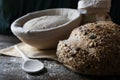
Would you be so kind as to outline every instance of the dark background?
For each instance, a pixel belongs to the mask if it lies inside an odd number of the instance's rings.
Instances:
[[[0,0],[0,34],[11,34],[10,27],[11,23],[16,19],[30,12],[37,11],[37,10],[41,10],[53,8],[72,8],[76,9],[77,7],[78,0]],[[112,0],[111,4],[112,4],[111,8],[110,13],[109,13],[112,19],[115,23],[120,24],[120,8],[119,10],[120,4],[120,0]]]
[[[120,0],[112,0],[111,5],[110,15],[112,19],[112,21],[120,25]]]

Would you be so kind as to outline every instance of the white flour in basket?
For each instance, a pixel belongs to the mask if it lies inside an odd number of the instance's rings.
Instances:
[[[23,28],[27,30],[39,30],[48,29],[59,26],[69,21],[69,19],[68,18],[63,16],[56,15],[54,16],[44,16],[32,19],[28,21],[24,24]]]

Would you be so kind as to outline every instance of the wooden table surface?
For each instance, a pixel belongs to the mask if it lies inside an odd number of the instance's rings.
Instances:
[[[0,80],[120,80],[120,77],[118,76],[108,76],[104,77],[96,76],[89,76],[76,73],[75,73],[72,71],[66,68],[62,65],[59,63],[55,61],[49,60],[40,60],[44,63],[45,67],[45,70],[41,73],[36,74],[38,75],[33,75],[25,73],[21,68],[21,64],[23,60],[20,58],[13,57],[2,55],[0,55]],[[16,37],[12,36],[4,35],[0,35],[0,49],[2,49],[15,44],[20,42]]]

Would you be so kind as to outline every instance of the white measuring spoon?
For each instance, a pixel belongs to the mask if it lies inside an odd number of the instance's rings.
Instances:
[[[35,73],[43,70],[44,68],[44,64],[38,60],[30,59],[19,49],[17,45],[14,46],[17,51],[21,54],[21,56],[24,60],[23,64],[22,65],[22,69],[26,72],[31,73]]]

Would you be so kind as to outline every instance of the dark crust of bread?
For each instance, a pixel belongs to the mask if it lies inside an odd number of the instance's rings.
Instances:
[[[57,53],[56,53],[58,57],[58,60],[65,65],[69,66],[72,69],[77,72],[86,74],[101,75],[120,75],[120,27],[116,24],[110,21],[98,21],[100,22],[93,23],[89,23],[81,26],[73,30],[68,40],[64,40],[59,42],[57,49]]]

